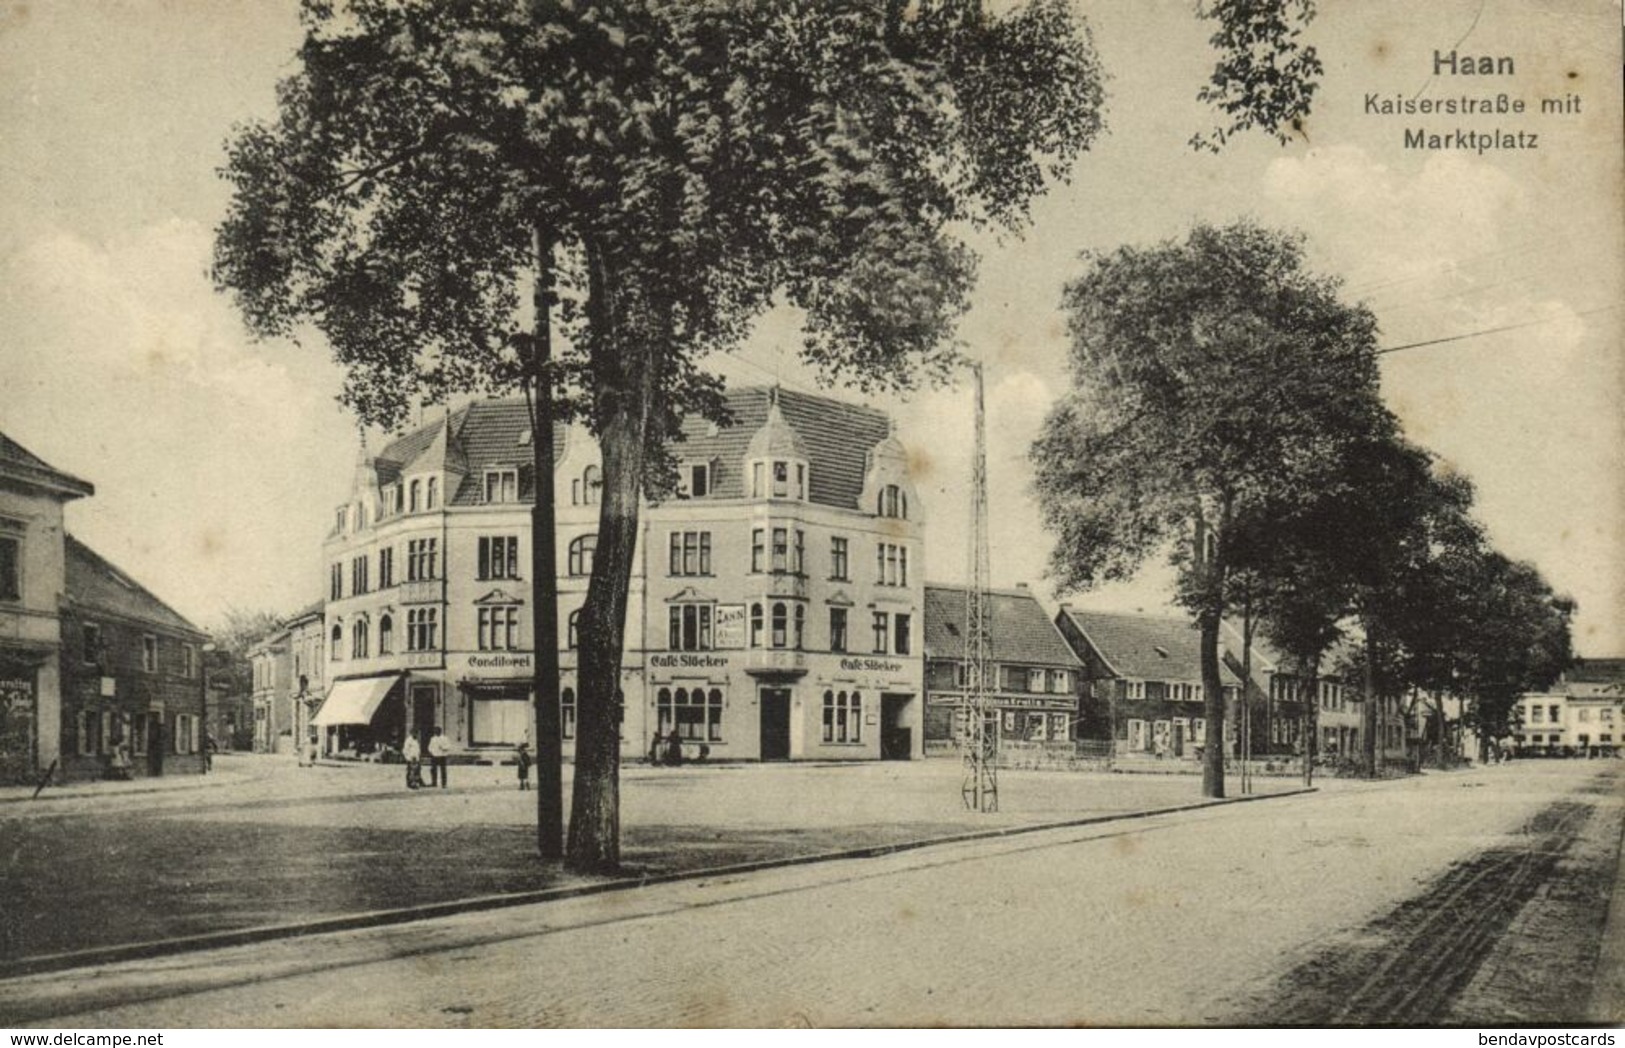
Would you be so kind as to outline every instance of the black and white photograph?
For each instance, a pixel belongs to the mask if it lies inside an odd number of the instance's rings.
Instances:
[[[1601,1046],[1625,1019],[1625,38],[1620,0],[0,0],[0,1027],[113,1032],[292,1030],[1176,1028],[1186,1040],[1238,1028],[1542,1031]]]

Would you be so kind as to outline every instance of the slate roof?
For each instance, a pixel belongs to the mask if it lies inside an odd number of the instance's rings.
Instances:
[[[0,432],[0,477],[46,486],[66,493],[71,497],[86,496],[94,494],[94,487],[88,482],[53,467],[4,434]]]
[[[1200,632],[1189,619],[1081,610],[1068,607],[1061,610],[1083,634],[1118,675],[1128,679],[1159,681],[1196,681],[1201,679]],[[1241,678],[1223,662],[1221,651],[1221,675],[1226,685],[1240,685]]]
[[[450,425],[445,454],[465,476],[458,490],[446,500],[453,505],[479,505],[485,469],[510,466],[519,470],[521,501],[532,499],[531,444],[519,440],[529,429],[528,413],[523,399],[477,400],[395,439],[378,454],[375,466],[383,483],[400,476],[434,448],[443,428]],[[775,439],[775,445],[798,447],[809,463],[809,501],[854,509],[858,507],[872,450],[888,438],[891,423],[884,412],[826,397],[779,389],[777,395],[780,412],[791,433]],[[716,463],[708,498],[738,498],[746,496],[745,464],[751,443],[766,422],[774,389],[764,386],[736,388],[725,395],[733,424],[715,427],[703,418],[689,417],[682,424],[683,439],[672,448],[679,461]],[[555,425],[555,464],[563,457],[567,436],[566,426]]]
[[[190,634],[200,638],[206,634],[110,562],[70,534],[65,534],[65,581],[67,602],[78,611],[119,616]]]
[[[1571,683],[1587,683],[1610,684],[1625,683],[1625,658],[1617,657],[1580,659],[1564,675],[1564,681]]]
[[[809,502],[857,509],[868,469],[870,452],[888,436],[891,421],[883,411],[830,398],[778,388],[776,395],[781,413],[799,441],[809,463]],[[680,461],[716,461],[720,467],[712,478],[711,498],[738,498],[746,496],[745,464],[752,439],[767,421],[774,388],[763,386],[731,389],[725,397],[733,425],[714,428],[704,419],[693,417],[683,420],[684,440],[672,449]]]
[[[1082,665],[1041,605],[1029,590],[992,590],[991,657],[994,662],[1076,668]],[[926,583],[924,594],[924,631],[926,658],[962,658],[964,644],[966,587]]]

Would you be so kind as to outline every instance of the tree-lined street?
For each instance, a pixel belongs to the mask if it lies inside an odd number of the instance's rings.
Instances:
[[[0,982],[0,1014],[17,1021],[89,1026],[214,1025],[709,1025],[985,1023],[1556,1022],[1617,1018],[1618,952],[1596,961],[1623,908],[1616,891],[1622,804],[1615,762],[1518,762],[1510,765],[1153,818],[679,884],[405,925]]]

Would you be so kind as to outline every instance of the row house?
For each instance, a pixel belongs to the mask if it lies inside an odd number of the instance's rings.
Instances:
[[[919,646],[923,527],[905,451],[884,413],[823,397],[756,386],[728,393],[729,426],[689,418],[674,452],[681,481],[673,498],[644,507],[628,604],[621,681],[623,755],[636,757],[674,734],[690,756],[746,760],[911,757],[921,753],[923,710]],[[439,728],[463,751],[510,747],[533,736],[530,512],[536,484],[527,409],[520,399],[473,402],[401,437],[357,466],[351,499],[339,509],[324,551],[328,570],[326,699],[312,719],[326,752],[365,751]],[[554,444],[561,723],[566,754],[573,749],[579,616],[596,552],[602,468],[597,446],[582,429],[558,427]]]
[[[34,783],[53,775],[63,780],[99,778],[115,770],[134,776],[203,771],[207,704],[201,660],[207,636],[135,580],[65,530],[65,503],[94,494],[92,485],[52,467],[0,433],[0,783]]]
[[[1198,631],[1188,619],[1087,611],[1063,605],[1054,622],[1081,661],[1085,680],[1085,701],[1105,710],[1103,736],[1112,740],[1117,755],[1147,755],[1170,759],[1196,760],[1207,743]],[[1242,679],[1225,661],[1219,666],[1228,710],[1236,707]],[[1227,752],[1233,754],[1236,740],[1234,718],[1227,716]]]
[[[1082,664],[1029,588],[1024,586],[989,591],[988,645],[991,668],[987,706],[1000,743],[1069,743],[1080,734]],[[965,732],[964,718],[968,602],[966,587],[929,584],[924,589],[925,641],[925,744],[929,753],[955,751]]]
[[[1221,627],[1221,648],[1224,662],[1239,679],[1242,675],[1244,649],[1251,684],[1247,690],[1254,717],[1252,752],[1259,754],[1296,754],[1302,751],[1313,703],[1314,753],[1331,758],[1358,756],[1363,729],[1361,691],[1351,686],[1336,672],[1317,672],[1312,685],[1293,659],[1282,652],[1255,630],[1248,646],[1242,628],[1227,620]],[[1389,710],[1393,715],[1387,727],[1391,754],[1397,756],[1403,753],[1404,737],[1397,700],[1389,700]],[[1348,648],[1338,645],[1321,659],[1321,667],[1341,666],[1348,662]]]
[[[1625,729],[1625,658],[1582,659],[1565,673],[1550,690],[1523,694],[1514,710],[1513,746],[1523,755],[1611,755],[1619,753]]]
[[[323,601],[307,606],[281,623],[247,651],[252,671],[254,707],[253,751],[261,753],[298,754],[302,761],[307,758],[309,746],[315,741],[311,720],[322,699],[326,667],[325,613]]]

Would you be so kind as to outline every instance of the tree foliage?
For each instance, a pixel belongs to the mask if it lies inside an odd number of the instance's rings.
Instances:
[[[1217,659],[1219,621],[1235,602],[1239,577],[1265,567],[1271,523],[1322,491],[1333,490],[1348,449],[1388,421],[1377,395],[1374,319],[1366,310],[1339,302],[1336,282],[1308,272],[1301,239],[1244,223],[1218,228],[1199,225],[1186,240],[1144,249],[1128,247],[1091,259],[1087,271],[1064,292],[1071,336],[1072,386],[1053,409],[1033,450],[1043,521],[1056,539],[1050,571],[1064,590],[1131,576],[1153,554],[1172,545],[1181,601],[1201,627],[1209,743],[1204,790],[1222,796],[1223,709]]]
[[[581,625],[577,762],[569,860],[582,868],[618,863],[617,702],[622,636],[640,498],[670,475],[664,452],[686,412],[720,415],[719,388],[702,361],[741,342],[756,315],[782,301],[805,311],[804,357],[827,377],[869,388],[901,388],[954,365],[953,325],[965,307],[976,260],[960,239],[972,227],[1022,228],[1031,196],[1066,170],[1100,130],[1101,80],[1090,38],[1063,0],[1034,0],[990,15],[979,3],[822,0],[750,5],[716,0],[453,0],[305,0],[306,37],[296,72],[280,86],[278,120],[240,130],[223,173],[235,194],[216,241],[215,276],[259,335],[290,336],[314,326],[348,370],[342,400],[368,422],[393,427],[417,401],[522,383],[558,395],[599,437],[605,464],[598,550]],[[556,256],[567,351],[541,375],[523,302],[526,281]]]
[[[1200,16],[1217,24],[1210,43],[1219,56],[1208,82],[1198,93],[1198,98],[1222,112],[1227,123],[1191,138],[1192,147],[1217,152],[1232,136],[1250,129],[1261,129],[1285,145],[1295,135],[1302,135],[1323,67],[1315,48],[1301,40],[1304,29],[1316,16],[1314,0],[1202,0],[1198,7]]]

